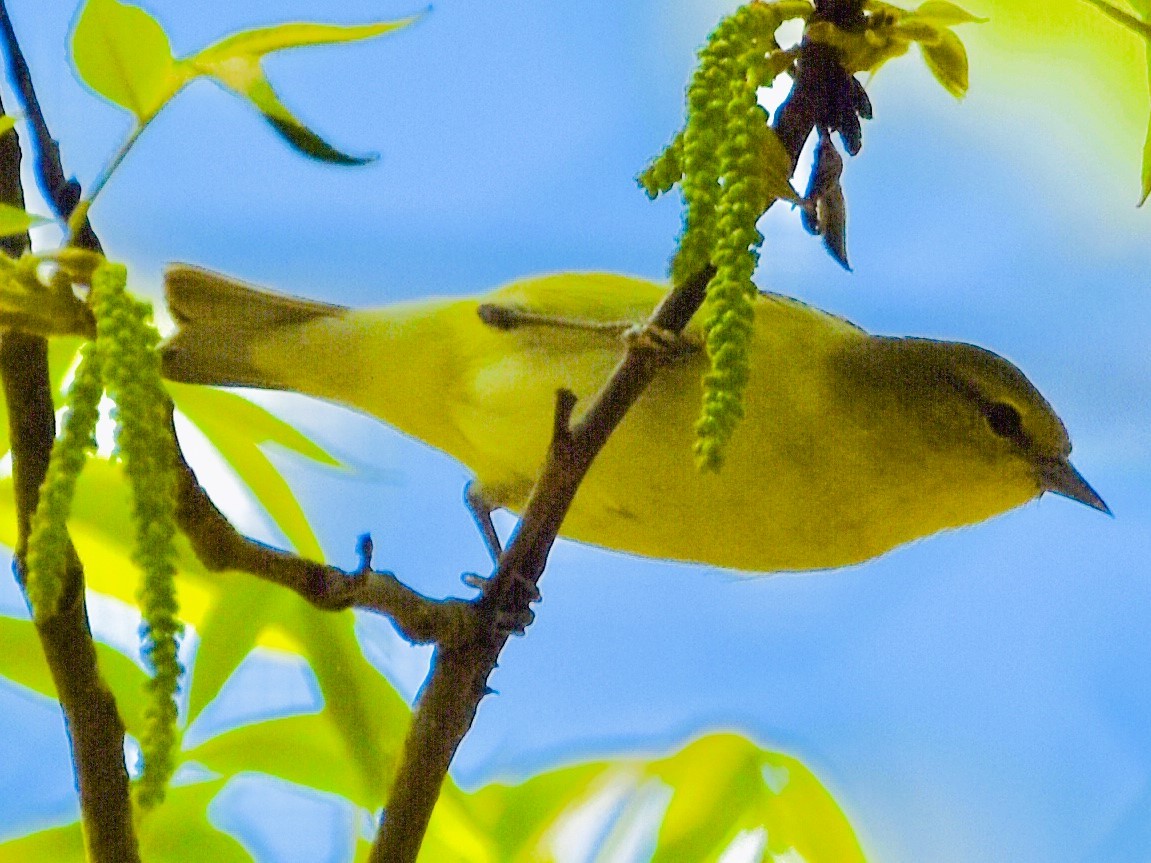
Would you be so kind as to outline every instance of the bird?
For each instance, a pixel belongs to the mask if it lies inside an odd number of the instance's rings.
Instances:
[[[593,463],[560,529],[562,537],[645,557],[691,562],[751,573],[799,572],[857,565],[921,537],[978,523],[1052,492],[1110,515],[1108,507],[1071,463],[1069,434],[1052,407],[1014,364],[985,348],[959,342],[871,334],[846,320],[784,295],[762,292],[756,296],[744,417],[732,436],[721,471],[700,472],[691,449],[708,360],[698,313]],[[161,347],[162,374],[174,382],[293,391],[366,413],[463,463],[475,476],[467,497],[479,511],[522,511],[550,444],[556,391],[565,387],[577,396],[576,417],[609,375],[668,287],[655,281],[609,273],[556,273],[516,280],[483,296],[436,297],[362,310],[279,294],[189,264],[171,264],[165,272],[165,293],[177,330]]]

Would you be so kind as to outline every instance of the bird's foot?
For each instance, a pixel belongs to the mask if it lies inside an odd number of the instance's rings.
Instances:
[[[621,335],[628,348],[642,350],[670,360],[680,359],[696,352],[701,348],[697,341],[679,332],[662,328],[650,323],[630,325]]]
[[[502,591],[502,596],[495,595],[496,577],[483,577],[476,573],[465,573],[462,577],[463,583],[480,591],[481,596],[478,601],[492,609],[493,628],[502,634],[523,635],[528,627],[534,620],[535,615],[529,605],[542,599],[541,595],[534,581],[517,572],[512,572]]]
[[[502,552],[502,545],[491,516],[496,508],[490,502],[484,494],[481,485],[475,480],[471,480],[466,484],[464,497],[465,503],[483,538],[494,565],[498,567]]]

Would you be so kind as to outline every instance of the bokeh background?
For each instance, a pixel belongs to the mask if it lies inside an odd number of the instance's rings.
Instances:
[[[558,544],[544,580],[536,625],[510,645],[453,770],[464,786],[525,775],[577,759],[676,746],[709,729],[732,728],[805,761],[844,805],[871,859],[888,863],[1132,861],[1151,858],[1151,368],[1148,349],[1151,211],[1135,209],[1147,103],[1143,46],[1082,2],[969,1],[991,23],[961,27],[971,55],[971,94],[956,103],[928,75],[914,48],[868,84],[876,115],[845,175],[853,274],[841,271],[782,206],[769,214],[759,284],[847,317],[871,331],[969,340],[1016,361],[1062,414],[1075,443],[1074,461],[1116,512],[1113,520],[1065,500],[1048,497],[986,524],[918,542],[865,565],[829,574],[759,578]],[[662,277],[679,223],[678,201],[647,202],[632,178],[677,129],[694,51],[729,3],[584,0],[580,3],[442,1],[416,26],[370,43],[290,52],[268,59],[269,76],[297,113],[344,150],[380,154],[370,167],[341,170],[290,153],[249,108],[205,82],[191,87],[159,116],[97,203],[91,217],[111,256],[128,262],[141,290],[156,294],[164,262],[189,261],[315,299],[366,305],[428,295],[478,294],[525,274],[585,268]],[[278,456],[335,564],[353,565],[356,535],[371,530],[380,563],[431,595],[467,595],[459,573],[484,568],[486,555],[460,499],[467,472],[446,458],[361,416],[294,397],[259,398],[298,423],[352,466],[341,472]],[[128,118],[81,88],[64,60],[73,3],[14,0],[9,5],[69,171],[89,183],[128,127]],[[61,719],[50,703],[0,683],[0,837],[75,818]],[[268,862],[338,859],[351,814],[324,800],[258,781],[234,783],[212,814]],[[399,0],[147,1],[184,54],[238,28],[295,19],[356,23],[415,12]],[[294,659],[266,650],[246,664],[199,730],[314,700],[308,672]],[[361,619],[364,647],[408,696],[420,685],[430,653],[404,646],[384,620]],[[223,469],[205,457],[198,462],[224,508],[255,535],[278,541]],[[98,632],[128,644],[135,620],[113,601],[96,601]],[[23,609],[15,587],[3,579],[0,612]]]

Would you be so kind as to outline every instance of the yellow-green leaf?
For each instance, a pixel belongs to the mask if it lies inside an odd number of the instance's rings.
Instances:
[[[57,698],[55,686],[34,627],[30,621],[0,615],[0,675],[20,685],[51,698]],[[144,713],[148,703],[143,688],[148,675],[125,655],[106,645],[97,643],[96,648],[101,675],[115,696],[118,708],[128,732],[138,736],[142,732]]]
[[[16,121],[16,117],[5,114],[0,116],[0,135],[2,135],[15,127]]]
[[[247,98],[279,135],[292,147],[308,157],[334,164],[353,166],[366,164],[378,158],[377,154],[352,155],[337,149],[295,117],[279,97],[266,79],[261,77],[251,82],[246,90],[235,92]]]
[[[139,821],[140,856],[148,863],[198,863],[205,860],[214,863],[255,863],[254,859],[240,843],[214,826],[208,818],[208,807],[225,783],[222,779],[170,788],[165,803]],[[49,860],[53,858],[28,858]]]
[[[231,35],[204,49],[188,59],[211,74],[223,77],[232,74],[229,70],[237,59],[245,65],[273,51],[309,46],[359,41],[379,36],[407,26],[418,20],[423,15],[414,15],[400,19],[359,25],[338,25],[314,23],[290,23],[252,29]]]
[[[984,23],[990,19],[979,17],[946,0],[928,0],[914,10],[913,17],[929,21],[937,25],[946,27],[964,23]]]
[[[671,791],[651,860],[656,861],[719,861],[742,832],[759,831],[767,836],[764,860],[789,860],[789,850],[807,863],[864,863],[863,853],[848,819],[829,792],[803,764],[790,756],[763,749],[740,735],[723,733],[704,736],[672,755],[646,762],[632,757],[580,765],[538,775],[518,786],[493,785],[459,797],[459,811],[447,813],[463,826],[474,824],[497,843],[488,859],[518,863],[554,860],[560,829],[607,794],[614,810],[623,814],[613,823],[584,823],[584,830],[609,830],[599,846],[601,853],[629,835],[637,817],[651,817],[651,802],[659,804],[658,785]],[[434,830],[442,810],[438,806],[431,822]]]
[[[1141,195],[1139,206],[1143,205],[1151,194],[1151,117],[1149,115],[1148,128],[1144,144],[1141,177]],[[1146,45],[1149,89],[1151,89],[1151,41]]]
[[[586,797],[590,785],[608,769],[604,763],[588,763],[558,769],[540,774],[517,785],[493,783],[464,798],[464,805],[473,819],[493,841],[499,852],[495,859],[502,861],[537,859],[544,835],[562,812]],[[442,814],[438,807],[432,819],[432,830],[439,827]]]
[[[25,233],[31,227],[46,223],[49,219],[29,213],[18,207],[0,203],[0,236],[7,236]]]
[[[165,803],[137,823],[141,857],[149,863],[187,863],[191,861],[211,861],[215,863],[254,863],[253,859],[240,843],[212,825],[207,816],[207,807],[223,785],[223,779],[171,788]],[[87,859],[81,827],[78,822],[41,831],[0,844],[0,863],[29,863],[33,861],[50,861],[54,863],[84,863]]]
[[[1146,22],[1115,6],[1105,0],[1085,0],[1104,14],[1118,23],[1146,39],[1151,40],[1151,23]]]
[[[188,80],[174,60],[168,38],[160,24],[143,9],[114,0],[88,0],[80,11],[73,31],[71,44],[73,64],[80,79],[96,93],[131,112],[140,125],[147,123]]]
[[[187,721],[190,725],[200,713],[219,693],[223,686],[256,645],[263,631],[283,616],[283,605],[293,597],[287,590],[245,574],[237,574],[232,585],[222,592],[222,599],[209,606],[197,630],[200,638],[190,676]]]
[[[310,157],[337,164],[358,165],[375,159],[375,155],[353,156],[335,148],[294,116],[268,82],[260,64],[262,57],[273,51],[316,45],[342,43],[377,37],[409,25],[421,16],[411,16],[403,19],[359,25],[332,25],[312,23],[293,23],[255,29],[232,35],[206,48],[181,63],[193,73],[210,76],[227,89],[248,100],[291,146]]]
[[[791,184],[790,179],[792,168],[791,157],[773,129],[767,128],[764,137],[763,151],[761,155],[761,169],[767,192],[776,198],[796,204],[801,203],[802,199]]]
[[[937,44],[941,37],[941,28],[932,22],[918,20],[909,16],[895,26],[895,33],[904,38],[924,44]]]
[[[672,788],[673,794],[662,822],[652,863],[671,863],[682,860],[702,860],[713,855],[733,836],[735,823],[740,821],[746,809],[756,801],[763,783],[759,767],[760,753],[749,741],[734,735],[715,735],[696,742],[674,757],[652,765],[651,772]]]
[[[244,772],[259,772],[314,789],[341,796],[368,810],[381,805],[388,776],[375,777],[376,788],[366,793],[356,765],[352,763],[340,737],[330,722],[321,714],[307,714],[278,718],[244,725],[217,735],[184,755],[190,760],[199,762],[212,771],[225,776],[232,776]]]
[[[939,41],[933,44],[921,44],[921,49],[925,62],[937,81],[950,93],[957,98],[963,98],[968,88],[968,61],[966,51],[960,39],[948,29],[942,29]]]
[[[168,387],[177,408],[187,419],[199,428],[252,492],[299,554],[314,560],[323,560],[323,553],[303,511],[284,478],[260,448],[266,444],[274,444],[328,465],[338,466],[338,462],[317,445],[287,423],[277,418],[261,407],[233,393],[199,386],[168,383]]]
[[[317,610],[299,603],[295,620],[289,619],[288,623],[311,667],[325,702],[324,714],[338,733],[347,752],[349,769],[356,772],[364,795],[380,802],[394,771],[395,760],[406,735],[411,711],[392,686],[365,658],[354,633],[354,619],[350,611],[337,614]]]
[[[52,828],[14,839],[0,844],[0,863],[29,863],[29,861],[52,861],[52,863],[86,863],[87,858],[84,841],[79,821],[69,825]]]

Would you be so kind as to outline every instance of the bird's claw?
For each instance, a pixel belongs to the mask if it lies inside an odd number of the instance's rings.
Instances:
[[[632,325],[623,331],[622,338],[628,348],[646,351],[660,356],[675,359],[698,351],[698,345],[681,333],[663,328],[650,323]]]
[[[480,590],[482,600],[493,609],[492,620],[494,629],[501,634],[512,635],[523,635],[530,624],[534,621],[535,615],[529,605],[542,599],[541,595],[535,582],[521,573],[515,572],[509,574],[509,579],[498,597],[493,591],[496,582],[495,577],[485,577],[473,572],[463,573],[462,580],[466,585]]]

